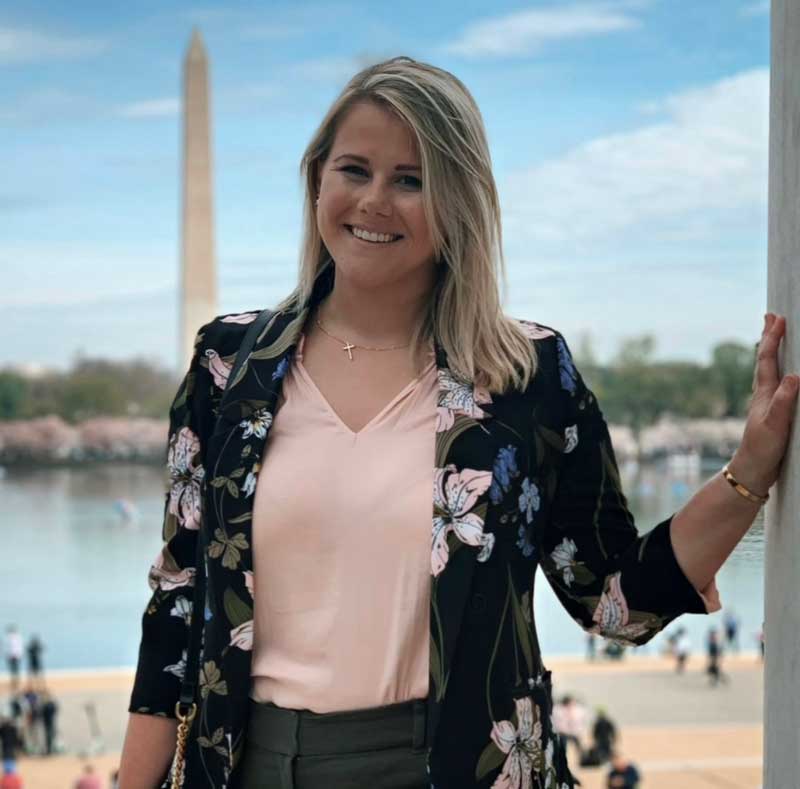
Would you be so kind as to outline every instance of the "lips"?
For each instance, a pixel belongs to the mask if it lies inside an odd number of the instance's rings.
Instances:
[[[360,238],[353,233],[353,226],[346,224],[344,226],[348,232],[354,239],[366,244],[371,244],[376,246],[383,245],[388,245],[396,242],[403,239],[405,237],[400,234],[392,234],[398,236],[390,242],[373,242]],[[391,235],[386,233],[382,235]]]

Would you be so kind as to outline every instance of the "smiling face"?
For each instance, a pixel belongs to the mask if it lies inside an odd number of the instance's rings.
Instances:
[[[416,293],[431,288],[435,277],[435,255],[423,206],[421,163],[413,133],[400,118],[371,102],[362,102],[351,107],[340,121],[329,157],[320,166],[317,182],[318,193],[317,220],[321,236],[336,265],[337,274],[361,287],[373,288],[402,283]],[[363,239],[356,236],[360,231],[382,234],[378,239],[373,235]]]

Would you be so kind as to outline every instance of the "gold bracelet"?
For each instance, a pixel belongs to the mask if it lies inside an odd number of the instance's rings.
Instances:
[[[769,494],[762,496],[755,494],[735,479],[729,470],[728,465],[723,468],[722,472],[725,478],[738,493],[747,499],[755,503],[762,505],[769,499]]]

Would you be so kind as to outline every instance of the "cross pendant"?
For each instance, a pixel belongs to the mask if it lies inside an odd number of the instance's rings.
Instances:
[[[356,347],[355,345],[348,342],[342,348],[342,350],[344,350],[348,352],[349,359],[352,361],[353,357],[351,352],[351,348],[352,349]]]

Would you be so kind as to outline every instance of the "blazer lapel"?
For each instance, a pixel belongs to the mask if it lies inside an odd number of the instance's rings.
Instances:
[[[230,381],[225,391],[207,453],[203,523],[207,582],[203,658],[200,680],[201,710],[198,719],[201,727],[211,721],[222,726],[228,739],[224,765],[218,758],[226,750],[218,744],[214,751],[204,746],[218,730],[202,730],[204,737],[198,740],[202,760],[214,760],[226,783],[229,770],[239,761],[244,743],[245,720],[250,684],[250,666],[253,637],[252,514],[254,496],[261,458],[273,419],[275,405],[307,312],[278,313],[267,323],[235,380]]]
[[[276,314],[262,331],[236,379],[230,383],[222,401],[209,453],[212,462],[209,475],[216,526],[224,531],[234,530],[241,535],[239,542],[248,544],[240,552],[239,567],[247,571],[252,570],[251,541],[253,496],[263,453],[273,420],[275,408],[281,390],[283,378],[291,362],[307,312],[306,308],[300,312]],[[221,495],[215,495],[215,491],[228,494],[222,508]]]
[[[486,452],[482,434],[475,431],[486,431],[485,425],[492,417],[492,399],[487,391],[456,379],[448,365],[445,352],[437,343],[435,347],[439,381],[434,479],[431,557],[430,642],[429,742],[433,740],[440,714],[440,707],[446,691],[452,662],[465,607],[469,598],[476,562],[488,560],[494,544],[494,535],[484,532],[487,505],[486,496],[492,481],[492,456]]]
[[[252,506],[261,460],[272,423],[284,376],[289,366],[310,308],[331,289],[334,274],[329,267],[318,276],[310,300],[298,310],[275,313],[259,335],[235,379],[229,382],[220,405],[218,417],[208,450],[206,519],[207,569],[209,602],[215,611],[223,611],[233,630],[228,634],[212,628],[218,650],[228,655],[226,638],[245,647],[252,645]],[[241,680],[249,683],[249,675]]]

